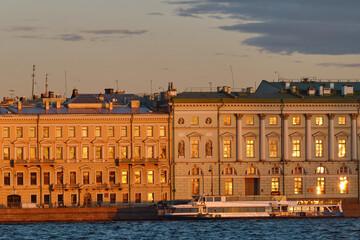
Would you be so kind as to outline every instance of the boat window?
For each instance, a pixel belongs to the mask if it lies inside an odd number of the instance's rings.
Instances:
[[[208,208],[208,212],[210,213],[214,213],[215,212],[215,208]]]
[[[213,202],[213,197],[206,197],[206,202]]]
[[[248,208],[243,207],[239,209],[241,209],[241,212],[248,212]]]
[[[192,213],[196,213],[200,211],[199,210],[198,208],[192,208],[191,211]]]
[[[232,208],[224,208],[224,212],[232,212]]]
[[[215,208],[215,212],[223,212],[225,210],[222,208]]]
[[[174,212],[177,213],[181,213],[181,209],[180,208],[176,208]]]
[[[217,197],[213,198],[216,199],[213,201],[217,202],[221,202],[221,197]]]
[[[234,212],[240,212],[240,208],[239,207],[235,207],[231,210]]]
[[[256,208],[249,208],[249,212],[256,212]]]
[[[257,212],[265,212],[265,208],[263,207],[258,207],[257,210]]]
[[[238,201],[238,197],[226,197],[226,201]]]

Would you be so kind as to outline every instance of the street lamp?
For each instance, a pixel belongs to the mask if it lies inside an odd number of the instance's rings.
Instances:
[[[212,165],[209,166],[209,171],[211,174],[211,195],[213,195],[213,172]]]

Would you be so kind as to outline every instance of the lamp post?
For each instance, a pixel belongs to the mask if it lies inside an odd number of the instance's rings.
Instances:
[[[209,171],[211,174],[211,195],[213,195],[213,172],[212,165],[209,166]]]

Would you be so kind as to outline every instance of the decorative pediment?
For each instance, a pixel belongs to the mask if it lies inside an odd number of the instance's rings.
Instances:
[[[103,144],[106,142],[100,139],[96,139],[90,142],[93,144]]]
[[[150,143],[156,143],[157,141],[152,138],[148,138],[146,139],[142,142],[147,143],[149,144]]]
[[[340,133],[335,134],[335,137],[338,138],[346,138],[346,140],[349,136],[350,138],[350,134],[347,133],[343,131],[338,132]]]
[[[29,170],[38,170],[40,165],[39,166],[37,165],[30,165],[26,168]]]
[[[79,167],[80,170],[89,170],[92,168],[90,166],[86,165]]]
[[[117,141],[117,143],[122,144],[130,144],[130,141],[125,139],[121,139]]]
[[[2,168],[0,168],[1,171],[10,171],[13,169],[10,167],[6,166]]]
[[[301,138],[302,139],[305,135],[297,131],[294,132],[288,136],[291,138]]]
[[[193,132],[189,134],[186,136],[189,138],[201,138],[203,135],[197,132]]]
[[[39,142],[41,145],[52,144],[52,142],[48,140],[43,140]]]
[[[257,134],[252,132],[249,132],[245,134],[242,136],[245,138],[256,138],[258,135]]]
[[[158,169],[164,169],[168,170],[169,166],[165,164],[159,164],[158,167]]]
[[[117,166],[113,164],[109,166],[106,166],[107,171],[108,170],[115,169],[117,168]]]
[[[140,164],[137,164],[133,166],[134,171],[136,169],[144,169],[144,165]]]
[[[282,136],[278,133],[275,132],[271,132],[267,134],[266,137],[269,138],[279,138]]]
[[[226,132],[222,134],[219,136],[222,138],[234,138],[235,136],[235,135],[229,132]]]
[[[78,144],[79,142],[78,141],[73,139],[70,139],[65,142],[67,144]]]
[[[311,135],[315,138],[326,138],[327,136],[327,134],[323,132],[319,131],[318,131],[313,134]]]
[[[13,144],[20,145],[24,145],[27,143],[24,141],[20,140],[16,140],[11,143]]]
[[[54,170],[57,171],[63,171],[64,167],[63,169],[63,166],[58,166],[54,167]]]

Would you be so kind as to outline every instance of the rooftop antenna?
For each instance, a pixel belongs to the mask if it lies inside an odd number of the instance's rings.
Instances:
[[[31,97],[35,96],[34,95],[34,91],[35,79],[35,65],[33,65],[32,81],[32,93]]]
[[[235,88],[234,85],[234,79],[232,67],[230,64],[230,68],[232,76],[232,84],[233,82],[232,87]]]
[[[48,90],[48,74],[46,74],[45,88],[45,96],[47,94]]]

